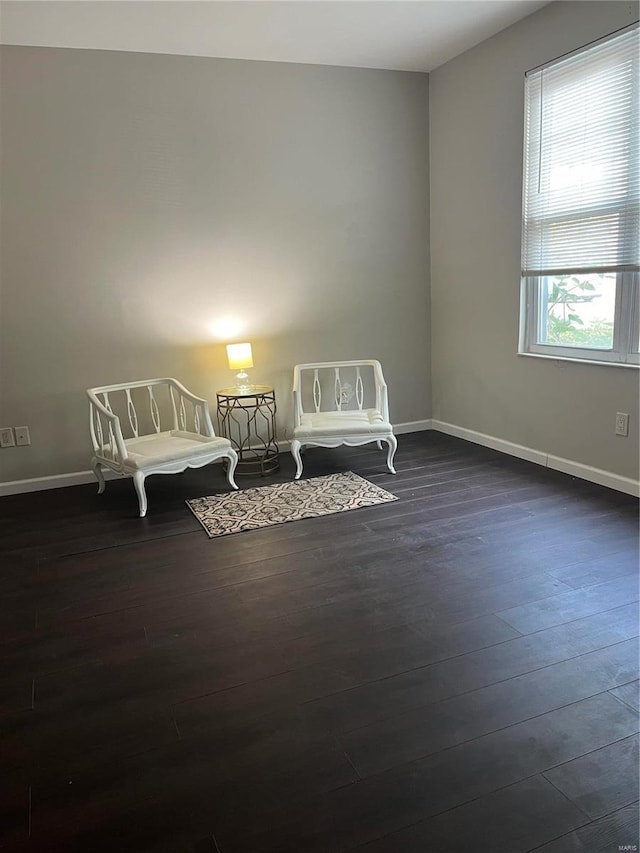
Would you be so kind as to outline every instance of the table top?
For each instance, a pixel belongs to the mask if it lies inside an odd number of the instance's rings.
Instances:
[[[270,395],[274,393],[274,387],[265,385],[249,385],[242,388],[234,386],[219,389],[216,393],[218,397],[239,398],[260,397],[258,396]]]

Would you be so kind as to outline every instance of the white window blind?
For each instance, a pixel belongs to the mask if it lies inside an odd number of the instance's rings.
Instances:
[[[637,26],[527,74],[525,90],[525,160],[523,198],[522,276],[555,275],[567,273],[636,270],[640,264],[640,150],[638,123],[639,105],[638,57],[640,45]]]

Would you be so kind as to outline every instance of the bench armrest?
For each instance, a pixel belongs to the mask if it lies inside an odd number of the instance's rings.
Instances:
[[[107,447],[110,460],[122,465],[127,457],[127,453],[121,428],[119,417],[102,404],[90,389],[87,393],[90,400],[90,433],[95,454],[104,457]]]

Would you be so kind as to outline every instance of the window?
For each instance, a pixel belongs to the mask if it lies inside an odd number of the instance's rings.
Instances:
[[[520,352],[628,365],[640,363],[639,289],[640,243],[639,39],[637,25],[527,74],[525,86],[525,140],[523,194],[522,297]]]

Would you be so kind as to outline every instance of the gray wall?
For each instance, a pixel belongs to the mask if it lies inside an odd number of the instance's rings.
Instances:
[[[7,47],[1,48],[2,218],[0,426],[29,424],[33,446],[0,451],[0,482],[87,469],[90,455],[85,389],[89,386],[171,374],[211,401],[217,388],[230,382],[223,343],[231,339],[253,341],[256,381],[276,384],[282,437],[289,425],[291,368],[297,361],[379,357],[387,375],[394,423],[429,418],[428,76],[410,73],[97,51]],[[216,325],[230,317],[239,323],[236,335]]]
[[[632,369],[540,360],[516,355],[518,338],[523,115],[523,81],[525,71],[636,20],[636,3],[598,2],[554,3],[437,69],[430,76],[431,173],[431,271],[433,412],[434,418],[629,477],[638,477],[638,372]],[[629,438],[614,436],[615,411],[631,414]]]

